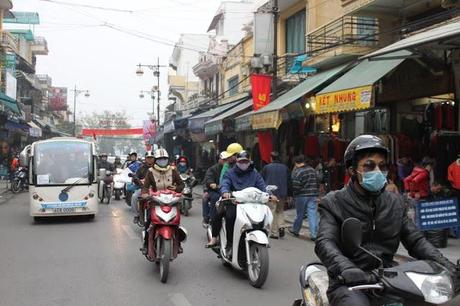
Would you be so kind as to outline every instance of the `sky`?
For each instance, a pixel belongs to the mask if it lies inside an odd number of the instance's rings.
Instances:
[[[119,111],[126,110],[133,126],[142,126],[142,121],[148,119],[146,112],[152,112],[152,101],[148,95],[143,99],[138,98],[140,90],[150,90],[156,81],[151,71],[146,68],[144,76],[140,77],[135,74],[137,64],[154,64],[159,56],[161,65],[168,65],[173,49],[173,44],[178,40],[181,33],[205,33],[220,4],[220,0],[66,0],[55,0],[58,2],[97,6],[135,12],[95,9],[64,5],[42,0],[13,0],[13,11],[34,11],[39,13],[41,24],[34,27],[35,36],[45,36],[48,43],[49,52],[47,56],[37,56],[36,74],[49,74],[53,81],[53,86],[83,89],[91,91],[89,99],[80,94],[77,98],[77,116],[106,110]],[[167,80],[168,68],[162,68],[161,73],[161,105],[163,109],[167,104]],[[73,109],[73,93],[69,92],[67,104]],[[148,37],[147,40],[136,36]]]

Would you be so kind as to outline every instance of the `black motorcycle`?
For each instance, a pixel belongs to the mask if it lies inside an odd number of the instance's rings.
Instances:
[[[28,188],[28,172],[27,168],[23,167],[18,167],[18,169],[14,172],[13,177],[11,183],[11,189],[14,194],[21,192],[19,191],[27,190]]]
[[[193,175],[191,170],[189,174],[184,173],[179,175],[184,183],[185,186],[182,192],[183,198],[182,196],[182,201],[180,207],[180,211],[184,216],[188,216],[189,215],[189,211],[192,207],[193,197],[193,187],[195,187],[196,186],[198,182]]]

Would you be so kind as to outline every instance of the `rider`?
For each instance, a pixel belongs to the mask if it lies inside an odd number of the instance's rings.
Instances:
[[[227,159],[226,157],[227,155],[224,151],[220,153],[218,162],[207,170],[205,174],[204,181],[205,189],[208,193],[209,197],[205,201],[203,204],[203,224],[209,224],[210,219],[212,219],[215,213],[215,204],[218,200],[220,196],[219,185],[220,178],[220,174],[224,165]]]
[[[121,162],[121,158],[118,156],[116,156],[115,160],[113,166],[114,164],[115,169],[122,169],[122,165],[123,166]]]
[[[220,191],[223,199],[229,199],[231,196],[231,192],[242,190],[249,187],[254,187],[262,191],[266,192],[266,185],[261,175],[254,168],[247,152],[243,150],[236,157],[236,166],[227,171],[221,181]],[[226,253],[231,258],[231,253],[233,238],[234,225],[236,218],[236,205],[227,205],[225,211],[217,212],[212,222],[212,240],[207,244],[207,248],[216,246],[219,233],[222,226],[222,217],[225,212],[227,240]],[[272,198],[276,201],[275,197]]]
[[[150,189],[155,192],[159,190],[169,190],[177,192],[181,192],[184,187],[184,184],[177,170],[172,168],[169,163],[169,157],[168,153],[165,149],[161,148],[154,151],[154,164],[147,173],[142,190],[142,197],[145,198],[149,196]],[[145,255],[147,251],[148,234],[147,230],[152,222],[148,217],[145,226],[145,237],[142,251]],[[151,215],[149,211],[147,215]]]
[[[363,247],[371,250],[375,255],[383,260],[384,267],[388,267],[394,264],[393,258],[401,241],[412,257],[436,261],[451,271],[455,272],[455,265],[447,259],[432,245],[425,238],[408,217],[403,198],[395,194],[385,191],[386,179],[388,168],[387,160],[389,152],[388,148],[379,137],[368,135],[363,135],[354,139],[347,148],[344,155],[344,161],[351,178],[347,186],[337,192],[329,193],[319,204],[320,221],[319,228],[315,249],[316,254],[328,270],[329,278],[329,288],[327,294],[331,305],[370,305],[368,296],[360,291],[349,291],[347,287],[372,282],[370,271],[379,267],[379,262],[374,258],[361,251],[351,254],[345,250],[341,240],[341,227],[345,219],[353,217],[361,221],[363,232]],[[455,284],[459,283],[458,278],[453,277]]]
[[[220,181],[224,177],[225,173],[235,165],[236,161],[236,155],[242,151],[243,151],[243,147],[238,143],[233,143],[229,145],[228,144],[226,151],[223,151],[223,156],[225,160],[226,158],[226,163],[224,164],[220,174]]]
[[[188,159],[184,156],[180,156],[177,160],[177,162],[176,167],[180,174],[190,174],[189,164]]]
[[[146,176],[150,168],[152,168],[154,164],[154,153],[151,151],[147,151],[145,154],[145,160],[141,167],[136,171],[136,173],[135,178],[132,179],[136,181],[135,183],[139,185],[140,183],[141,185],[140,180],[143,180]],[[138,198],[141,196],[141,189],[137,189],[133,194],[131,198],[131,207],[133,211],[134,215],[134,223],[137,223],[139,220],[139,213],[137,205]]]
[[[143,164],[139,161],[138,160],[138,156],[136,152],[132,152],[129,154],[129,158],[127,161],[125,165],[125,168],[129,168],[132,172],[136,172],[141,166]]]
[[[98,165],[98,169],[105,169],[111,171],[115,170],[113,164],[108,161],[108,156],[106,153],[102,153],[101,155],[100,153],[100,159]]]

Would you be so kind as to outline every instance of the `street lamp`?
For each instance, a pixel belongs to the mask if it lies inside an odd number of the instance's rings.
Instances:
[[[157,78],[157,85],[152,88],[152,92],[156,92],[158,93],[157,98],[157,123],[159,126],[160,120],[160,89],[160,68],[165,67],[170,67],[166,65],[160,65],[159,62],[159,58],[157,58],[157,64],[155,65],[150,65],[138,64],[138,67],[136,71],[136,75],[139,76],[143,76],[144,72],[142,68],[145,67],[153,71],[153,75]],[[140,98],[143,98],[143,93],[141,93]],[[152,99],[154,99],[153,93],[152,95]]]
[[[73,135],[76,136],[76,100],[78,95],[83,93],[86,98],[90,97],[90,93],[89,90],[85,90],[77,89],[76,84],[73,90],[71,90],[74,94],[74,101],[73,126]]]
[[[150,94],[152,99],[152,103],[153,109],[152,116],[154,116],[155,110],[154,100],[155,100],[154,92],[155,92],[152,87],[152,90],[148,91],[142,90],[140,91],[139,98],[143,99],[145,96],[145,94]]]

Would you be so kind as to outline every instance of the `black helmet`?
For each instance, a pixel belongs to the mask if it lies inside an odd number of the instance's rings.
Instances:
[[[244,150],[240,152],[237,155],[237,161],[240,161],[245,160],[250,161],[250,157],[248,152]]]
[[[381,138],[371,135],[361,135],[352,140],[348,146],[344,154],[344,160],[346,168],[352,166],[357,154],[360,152],[369,150],[382,152],[387,157],[389,150]]]
[[[132,152],[128,155],[130,156],[134,155],[137,156],[137,153],[133,151],[134,152]]]

